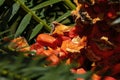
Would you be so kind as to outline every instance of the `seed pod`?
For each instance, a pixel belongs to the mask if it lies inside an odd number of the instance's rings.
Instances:
[[[36,40],[37,42],[45,46],[48,46],[54,48],[57,46],[56,40],[57,39],[53,37],[48,34],[39,34]]]

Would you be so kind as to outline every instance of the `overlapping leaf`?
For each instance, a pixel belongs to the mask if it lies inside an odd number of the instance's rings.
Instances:
[[[0,6],[3,5],[3,4],[5,0],[0,0]]]
[[[29,40],[30,40],[34,37],[39,33],[43,26],[42,24],[38,24],[33,30],[30,36]]]
[[[26,16],[25,14],[25,16],[22,20],[15,34],[15,37],[19,36],[25,29],[29,23],[31,19],[32,15],[28,13]]]

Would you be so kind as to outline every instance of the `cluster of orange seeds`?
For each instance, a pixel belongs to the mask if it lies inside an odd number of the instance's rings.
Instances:
[[[48,58],[52,63],[53,64],[57,64],[59,63],[61,59],[68,59],[66,63],[70,63],[71,61],[70,57],[72,57],[69,55],[74,54],[80,54],[80,50],[84,48],[86,45],[87,38],[86,36],[80,37],[77,33],[73,33],[76,32],[77,28],[78,27],[69,27],[56,22],[53,23],[55,28],[51,34],[43,33],[38,35],[37,40],[36,38],[36,43],[32,45],[31,46],[31,50],[36,51],[36,54],[39,55],[43,55],[48,56]]]

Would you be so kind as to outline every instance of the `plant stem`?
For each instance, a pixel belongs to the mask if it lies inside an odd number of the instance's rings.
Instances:
[[[68,7],[73,10],[77,7],[70,1],[72,0],[64,0],[64,3],[68,6],[70,6]]]
[[[6,33],[11,31],[11,29],[10,29],[0,32],[0,35],[2,35]]]
[[[19,3],[24,10],[28,13],[32,14],[33,18],[39,23],[42,23],[45,27],[46,30],[50,32],[51,31],[51,27],[50,26],[45,23],[47,22],[45,22],[40,18],[31,10],[20,0],[14,0],[14,1]]]

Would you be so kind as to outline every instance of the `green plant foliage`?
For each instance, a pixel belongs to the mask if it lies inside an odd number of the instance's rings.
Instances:
[[[31,9],[32,10],[36,10],[47,6],[52,5],[56,3],[63,1],[61,0],[48,0],[50,1],[46,1],[40,4],[39,4]]]
[[[74,67],[74,64],[69,65],[65,65],[64,63],[59,64],[61,65],[53,66],[47,66],[45,65],[49,62],[45,61],[46,57],[26,57],[22,54],[24,53],[12,52],[11,53],[1,54],[0,55],[0,69],[1,67],[0,72],[0,80],[2,80],[4,77],[4,80],[74,80],[78,77],[82,77],[86,78],[86,80],[89,78],[90,78],[90,74],[91,74],[90,72],[85,75],[77,75],[70,72],[70,69]]]
[[[2,35],[10,31],[10,29],[0,32],[0,35]]]
[[[33,30],[30,36],[29,40],[30,40],[36,36],[42,28],[44,26],[41,24],[40,24],[36,25],[36,26]]]
[[[0,6],[4,4],[3,3],[6,1],[4,0],[0,0]]]
[[[71,11],[68,11],[61,16],[54,21],[60,22],[65,19],[71,15]]]
[[[12,18],[18,11],[20,7],[20,4],[16,3],[14,3],[12,7],[12,13],[9,20],[9,22]]]
[[[25,29],[29,23],[31,19],[32,15],[28,13],[26,16],[25,14],[25,16],[22,20],[15,34],[15,37],[18,37]]]
[[[17,26],[19,25],[19,21],[21,20],[21,16],[18,16],[15,20],[13,24],[10,26],[11,32],[11,34],[14,34],[16,31]]]
[[[9,35],[14,34],[15,37],[22,36],[24,36],[31,41],[35,36],[42,32],[50,32],[51,30],[52,25],[50,24],[54,21],[60,22],[62,23],[72,25],[73,23],[71,16],[71,12],[74,8],[75,10],[75,6],[71,1],[67,0],[45,0],[47,1],[41,0],[36,1],[32,0],[10,0],[12,1],[6,0],[1,0],[1,5],[3,5],[3,7],[1,7],[2,12],[0,12],[0,20],[1,18],[0,25],[0,31],[5,31],[6,29],[10,29]],[[38,26],[43,26],[41,27],[36,27],[36,24],[42,24]],[[26,14],[30,14],[27,19],[24,15],[28,15]],[[4,35],[0,36],[3,37],[4,37]],[[11,4],[8,3],[12,2],[11,3]],[[6,4],[3,4],[4,3]]]

